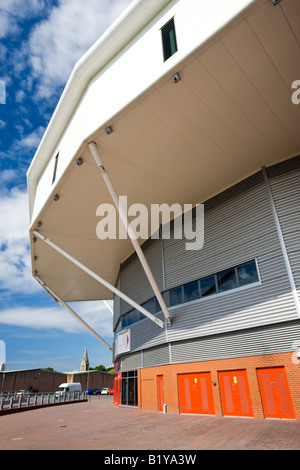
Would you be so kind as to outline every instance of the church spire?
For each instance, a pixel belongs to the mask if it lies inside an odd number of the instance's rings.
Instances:
[[[83,357],[81,362],[80,371],[88,371],[89,369],[89,363],[87,351],[87,350],[86,346],[85,349]]]

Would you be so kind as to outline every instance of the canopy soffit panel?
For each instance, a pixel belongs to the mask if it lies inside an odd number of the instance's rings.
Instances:
[[[291,98],[293,81],[300,78],[300,12],[299,1],[291,0],[272,8],[265,2],[232,28],[227,29],[209,44],[185,61],[178,71],[182,80],[175,84],[168,76],[112,120],[113,134],[106,135],[103,126],[92,137],[119,194],[128,196],[128,205],[139,203],[146,205],[150,212],[151,204],[194,204],[203,202],[261,169],[300,153],[300,107],[293,104]],[[98,240],[96,233],[97,219],[96,210],[100,204],[112,202],[88,148],[88,142],[82,142],[85,146],[80,155],[75,155],[68,170],[59,182],[57,190],[60,198],[56,203],[50,198],[39,214],[42,225],[41,232],[112,284],[116,283],[119,266],[133,251],[131,240]],[[33,266],[43,280],[65,301],[105,299],[113,298],[111,293],[40,241],[32,245]],[[84,162],[82,166],[76,166],[76,159],[80,156]]]

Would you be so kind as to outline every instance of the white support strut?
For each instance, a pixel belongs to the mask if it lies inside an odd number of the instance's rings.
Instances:
[[[144,315],[150,319],[155,323],[162,328],[164,328],[164,324],[163,322],[133,300],[95,273],[72,256],[38,231],[34,230],[33,235],[37,237],[43,241],[70,261],[107,288],[121,298],[126,302],[139,311]]]
[[[40,284],[54,299],[56,301],[64,308],[74,317],[99,341],[110,351],[112,352],[112,347],[110,347],[108,343],[107,343],[76,313],[71,307],[67,304],[48,286],[46,284],[39,276],[35,276],[35,278]]]
[[[120,217],[132,243],[135,250],[156,297],[164,314],[166,320],[169,325],[171,325],[170,315],[163,298],[143,252],[130,225],[125,212],[120,201],[119,196],[114,186],[109,174],[105,168],[102,160],[100,156],[95,143],[91,141],[88,145],[91,152],[93,156],[97,166],[101,169],[102,176],[110,194],[117,209],[119,213]]]

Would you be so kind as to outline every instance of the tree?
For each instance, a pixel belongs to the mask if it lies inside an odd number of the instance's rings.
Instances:
[[[112,366],[107,368],[103,365],[100,365],[93,368],[91,367],[90,366],[89,370],[93,370],[105,372],[110,373],[114,373],[114,367]]]
[[[105,372],[106,370],[106,369],[104,365],[100,365],[98,366],[94,367],[96,368],[89,369],[92,370],[102,371]]]

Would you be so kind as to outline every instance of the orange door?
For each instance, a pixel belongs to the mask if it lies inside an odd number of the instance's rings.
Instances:
[[[223,411],[224,415],[229,416],[253,416],[250,395],[247,378],[246,371],[242,370],[235,371],[229,371],[219,372],[219,377]]]
[[[114,404],[119,405],[120,403],[120,396],[121,378],[121,373],[120,373],[115,377],[114,382]]]
[[[211,378],[211,373],[194,373],[192,374],[182,374],[178,375],[179,396],[181,413],[204,414],[214,414],[214,405]]]
[[[159,411],[163,411],[163,406],[165,402],[164,401],[164,385],[163,376],[158,376],[158,405]]]
[[[285,372],[284,367],[279,367],[273,368],[258,369],[258,377],[265,415],[266,418],[287,418],[294,419],[295,417],[292,404]]]

